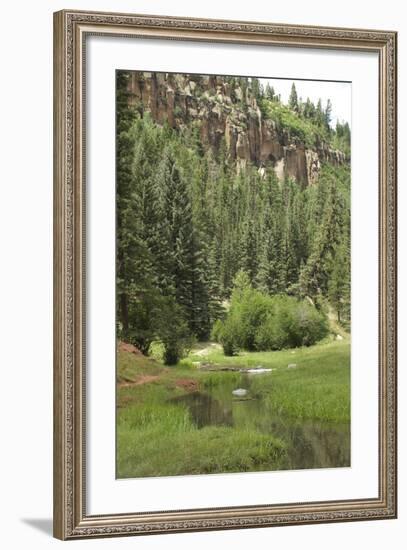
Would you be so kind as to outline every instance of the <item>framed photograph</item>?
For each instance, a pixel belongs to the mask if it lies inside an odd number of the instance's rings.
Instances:
[[[396,33],[389,31],[314,27],[60,10],[54,17],[54,535],[61,539],[396,518]]]

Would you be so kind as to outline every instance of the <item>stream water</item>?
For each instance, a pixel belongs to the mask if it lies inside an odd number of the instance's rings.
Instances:
[[[268,374],[242,374],[238,382],[235,377],[230,377],[226,374],[218,384],[203,391],[185,395],[172,400],[187,406],[196,425],[200,428],[211,425],[224,426],[231,426],[242,429],[251,429],[280,438],[287,446],[287,459],[283,469],[301,469],[343,467],[350,466],[350,425],[346,423],[338,423],[304,420],[289,419],[273,413],[265,401],[251,392],[252,377],[269,376]],[[247,389],[247,398],[239,399],[232,395],[232,391],[237,388]]]

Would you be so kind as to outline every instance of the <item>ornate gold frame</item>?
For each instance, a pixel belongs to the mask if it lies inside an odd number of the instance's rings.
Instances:
[[[386,31],[315,27],[124,14],[115,14],[64,10],[54,14],[54,357],[54,535],[60,539],[274,526],[279,525],[396,518],[396,167],[396,32]],[[85,36],[96,33],[120,36],[149,37],[168,39],[311,47],[378,52],[379,62],[379,279],[379,464],[379,498],[294,504],[187,510],[183,511],[92,516],[86,515],[85,496],[85,362],[85,287],[84,282],[85,248],[84,218],[85,206],[84,179],[83,78],[85,69],[83,59]]]

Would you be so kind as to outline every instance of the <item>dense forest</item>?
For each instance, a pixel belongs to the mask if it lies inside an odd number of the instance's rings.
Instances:
[[[227,348],[226,324],[231,325],[231,312],[238,309],[237,303],[243,286],[250,303],[262,303],[264,311],[284,312],[287,319],[297,303],[301,306],[296,319],[308,318],[317,323],[316,337],[324,336],[324,317],[329,311],[349,330],[350,316],[350,131],[347,123],[331,126],[331,104],[299,99],[294,84],[288,104],[283,104],[276,91],[256,78],[228,79],[230,88],[243,90],[243,96],[256,103],[263,119],[271,121],[278,132],[289,134],[291,141],[313,150],[321,146],[343,152],[345,162],[331,163],[327,157],[321,161],[316,183],[304,186],[291,177],[278,177],[272,161],[238,163],[230,153],[225,139],[221,139],[216,147],[207,146],[200,137],[199,119],[179,125],[157,122],[142,102],[135,100],[129,87],[130,73],[119,70],[117,77],[117,337],[136,346],[147,355],[152,342],[161,341],[165,350],[164,360],[168,364],[176,363],[193,340],[218,339],[224,343],[225,353],[235,353],[234,344]],[[263,336],[250,345],[272,349],[312,343],[316,338],[277,338],[270,343],[268,333],[263,331]]]

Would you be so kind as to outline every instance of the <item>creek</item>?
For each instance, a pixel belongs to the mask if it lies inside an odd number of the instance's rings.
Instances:
[[[344,467],[350,466],[350,423],[340,423],[316,420],[287,418],[273,410],[273,402],[260,392],[256,392],[252,387],[255,376],[259,382],[259,377],[273,376],[273,373],[255,374],[242,373],[237,380],[235,373],[224,373],[215,385],[208,386],[203,390],[172,399],[171,402],[182,404],[187,407],[194,422],[199,429],[208,426],[228,426],[240,430],[250,430],[272,435],[282,440],[287,448],[286,462],[283,469],[302,469]],[[231,392],[238,388],[244,389],[248,391],[244,398],[235,397]]]

